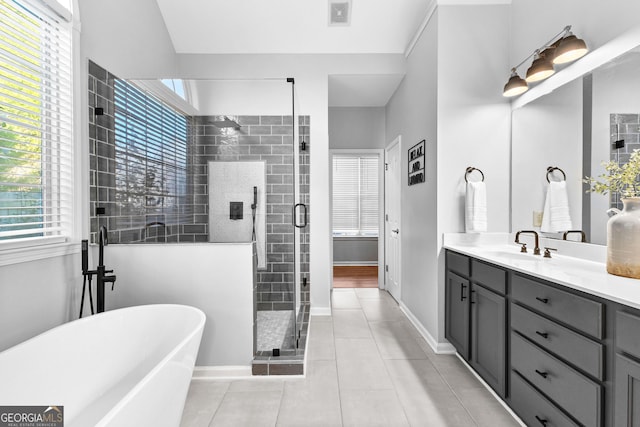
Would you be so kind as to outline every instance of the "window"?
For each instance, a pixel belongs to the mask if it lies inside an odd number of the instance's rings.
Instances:
[[[41,242],[43,238],[63,240],[72,233],[73,171],[71,72],[71,41],[70,26],[37,1],[17,0],[0,0],[0,101],[0,240],[29,241]]]
[[[130,83],[116,78],[115,88],[115,194],[119,215],[130,218],[127,225],[119,228],[134,228],[145,227],[150,221],[164,225],[176,224],[180,223],[181,207],[185,207],[185,200],[187,193],[187,136],[188,120],[185,115]]]
[[[333,155],[333,236],[378,236],[379,224],[379,160],[377,155],[350,155]]]
[[[162,79],[161,82],[172,91],[181,98],[186,100],[186,96],[185,91],[184,84],[183,80],[179,79]]]

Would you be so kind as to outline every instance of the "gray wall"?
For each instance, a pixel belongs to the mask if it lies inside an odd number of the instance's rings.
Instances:
[[[383,149],[385,146],[385,107],[329,107],[329,149]]]
[[[385,149],[385,107],[329,107],[329,144],[331,149]],[[346,264],[378,264],[378,255],[377,238],[364,238],[342,237],[333,239],[333,265]]]
[[[333,265],[377,265],[378,261],[378,238],[374,237],[333,237]]]
[[[401,300],[434,337],[437,329],[437,240],[437,171],[436,167],[437,109],[437,66],[438,10],[429,22],[413,50],[407,59],[408,64],[407,74],[387,106],[386,117],[386,140],[390,142],[401,134],[401,177],[407,176],[407,149],[425,138],[426,182],[408,187],[405,180],[401,181],[401,192],[400,196],[402,209],[400,228],[404,231],[401,237],[402,260],[401,265]]]

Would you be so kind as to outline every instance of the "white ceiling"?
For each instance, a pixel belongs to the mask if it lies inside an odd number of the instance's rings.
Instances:
[[[177,53],[199,53],[203,54],[224,53],[309,53],[313,54],[328,53],[403,53],[424,19],[431,0],[352,0],[350,26],[328,26],[329,0],[156,0]]]
[[[329,92],[328,98],[329,100],[329,107],[377,107],[386,105],[398,86],[404,76],[397,74],[389,75],[330,75],[328,84]]]
[[[351,0],[351,20],[349,26],[329,26],[329,0],[156,0],[176,52],[194,54],[325,54],[348,53],[393,54],[404,53],[422,24],[433,0]],[[329,106],[385,106],[402,79],[402,75],[332,75],[329,80]]]

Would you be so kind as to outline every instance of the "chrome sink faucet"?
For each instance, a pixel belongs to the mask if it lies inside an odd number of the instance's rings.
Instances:
[[[519,240],[520,235],[524,233],[531,234],[533,234],[535,238],[535,246],[533,254],[535,255],[539,255],[541,254],[539,246],[539,237],[537,232],[533,230],[521,230],[516,233],[515,239],[515,243],[522,244]],[[524,249],[524,243],[523,246],[524,252],[526,252],[526,249]]]

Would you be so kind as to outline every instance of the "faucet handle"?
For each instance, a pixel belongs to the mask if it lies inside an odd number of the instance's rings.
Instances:
[[[558,250],[555,248],[546,247],[543,249],[545,249],[543,257],[546,258],[551,258],[551,254],[550,252],[551,250],[556,251]]]
[[[527,250],[526,243],[522,243],[521,245],[522,245],[520,252],[523,253],[527,253]]]

